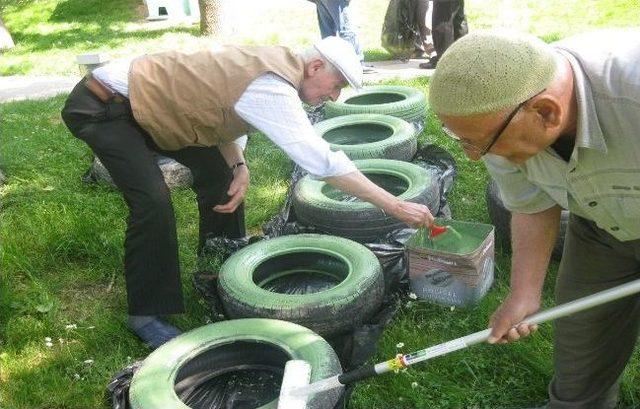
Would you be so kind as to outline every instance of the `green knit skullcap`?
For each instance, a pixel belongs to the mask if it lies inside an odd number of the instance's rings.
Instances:
[[[430,105],[437,114],[460,116],[493,112],[497,112],[525,101],[548,86],[554,77],[557,68],[552,48],[533,36],[506,30],[482,30],[468,34],[452,44],[439,60],[435,71],[430,81],[429,98]]]

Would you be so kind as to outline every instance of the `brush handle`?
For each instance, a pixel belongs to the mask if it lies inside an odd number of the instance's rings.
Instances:
[[[399,369],[480,343],[487,341],[493,328],[489,328],[484,330],[421,350],[373,365],[366,365],[338,376],[339,383],[344,385],[380,374]],[[628,283],[575,300],[529,316],[522,320],[522,323],[533,324],[539,324],[566,316],[640,292],[640,278]]]
[[[557,319],[563,317],[640,292],[640,278],[628,283],[575,300],[532,315],[523,319],[521,323],[538,324]],[[374,365],[375,374],[384,373],[398,368],[398,363],[405,367],[483,342],[487,341],[493,329],[489,328],[484,330],[462,337],[388,361]]]
[[[348,372],[342,374],[338,376],[338,380],[341,384],[345,385],[364,379],[371,377],[377,374],[374,365],[365,365]]]

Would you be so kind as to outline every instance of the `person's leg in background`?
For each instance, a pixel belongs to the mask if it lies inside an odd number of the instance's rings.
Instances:
[[[420,64],[420,68],[433,69],[437,66],[438,60],[450,45],[456,40],[454,26],[454,20],[459,10],[463,5],[461,0],[434,0],[432,15],[432,27],[431,27],[433,42],[436,53],[436,55],[431,58],[429,62]]]
[[[352,11],[350,7],[350,0],[317,0],[316,3],[319,26],[322,38],[330,36],[338,36],[349,42],[353,47],[361,62],[364,63],[364,56],[353,23]]]
[[[585,409],[590,408],[607,409],[616,407],[619,380],[636,344],[640,321],[640,296],[634,295],[557,320],[554,324],[554,359],[555,373],[549,387],[550,400],[548,409]],[[555,288],[557,305],[640,278],[640,240],[625,242],[617,241],[593,222],[571,215],[562,259]]]
[[[414,58],[429,58],[434,49],[431,36],[430,22],[427,21],[427,17],[429,9],[429,0],[417,0],[416,3],[417,10],[416,11],[417,26],[418,26],[420,35],[416,40],[416,49],[414,53]]]
[[[197,196],[200,219],[199,220],[199,235],[198,254],[202,253],[207,237],[224,237],[232,239],[240,238],[246,235],[244,216],[244,203],[241,203],[234,213],[220,213],[213,210],[214,205],[228,203],[229,197],[226,193],[233,178],[232,172],[217,147],[189,147],[173,152],[161,152],[165,155],[173,158],[190,169],[194,180],[193,189]]]
[[[459,6],[456,11],[454,15],[453,23],[454,35],[454,41],[456,41],[460,38],[467,34],[468,34],[468,26],[464,9],[464,0],[459,0]]]
[[[128,103],[103,103],[81,83],[72,90],[61,116],[73,135],[87,143],[109,172],[129,207],[129,212],[125,241],[124,265],[129,313],[128,326],[151,347],[156,347],[181,333],[176,328],[161,320],[159,316],[182,313],[184,309],[180,277],[175,219],[169,192],[155,158],[148,135],[134,122]]]

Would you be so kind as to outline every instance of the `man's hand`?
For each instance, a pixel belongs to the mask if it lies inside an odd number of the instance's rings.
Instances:
[[[504,343],[516,341],[523,337],[529,336],[531,333],[536,331],[538,326],[534,324],[521,323],[524,318],[538,311],[540,304],[540,294],[519,295],[511,294],[509,296],[492,315],[489,322],[492,331],[488,342],[492,344],[497,343]]]
[[[404,201],[400,201],[389,211],[390,215],[404,222],[410,226],[415,228],[424,227],[428,227],[432,225],[434,221],[434,218],[429,209],[425,205]]]
[[[213,210],[220,213],[233,213],[240,204],[243,201],[250,182],[249,170],[248,170],[247,166],[238,166],[234,172],[234,176],[227,193],[230,199],[226,204],[214,206]]]

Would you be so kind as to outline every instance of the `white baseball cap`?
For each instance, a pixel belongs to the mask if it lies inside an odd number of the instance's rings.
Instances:
[[[351,44],[341,38],[334,36],[330,36],[319,41],[314,44],[314,48],[328,61],[337,68],[352,88],[359,89],[362,87],[363,70],[360,61]]]

